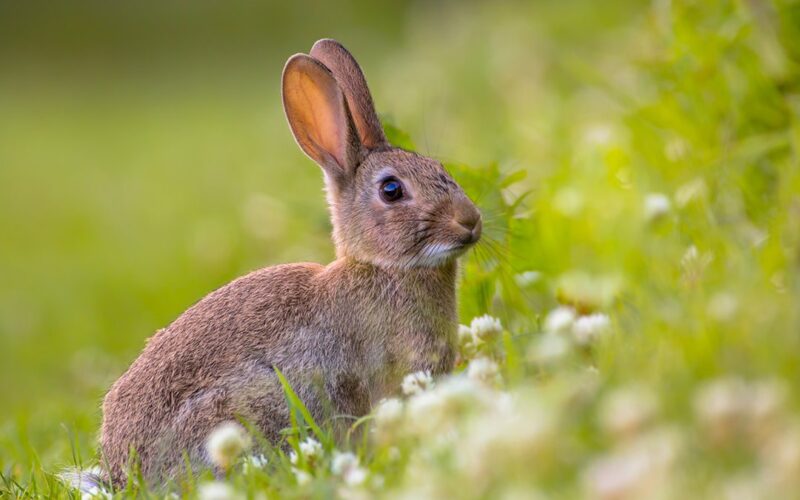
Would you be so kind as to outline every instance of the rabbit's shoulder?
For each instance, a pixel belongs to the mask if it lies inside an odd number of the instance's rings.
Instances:
[[[272,266],[254,271],[237,279],[209,294],[189,309],[166,329],[175,332],[195,332],[201,335],[207,334],[224,341],[226,335],[241,331],[256,331],[265,329],[272,325],[287,325],[299,315],[307,314],[315,298],[315,278],[325,267],[315,263],[295,263]]]

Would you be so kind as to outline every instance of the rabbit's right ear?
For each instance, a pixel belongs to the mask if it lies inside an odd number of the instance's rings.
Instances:
[[[333,73],[344,93],[347,100],[351,114],[362,144],[369,149],[381,149],[389,146],[380,121],[375,110],[373,102],[364,74],[356,60],[348,50],[336,40],[330,39],[321,39],[314,44],[310,52],[310,56],[320,61]]]
[[[302,54],[296,54],[287,61],[282,78],[282,93],[283,103],[288,122],[295,138],[302,150],[336,180],[351,174],[357,164],[361,146],[343,93],[336,80],[328,68],[312,57]]]

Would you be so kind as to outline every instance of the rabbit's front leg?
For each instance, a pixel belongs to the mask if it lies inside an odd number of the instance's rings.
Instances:
[[[365,383],[363,375],[355,373],[355,368],[338,372],[329,378],[325,385],[326,391],[332,407],[331,423],[336,434],[343,437],[358,418],[369,413],[371,409],[369,386]]]
[[[444,374],[452,371],[455,363],[455,350],[453,336],[447,335],[438,330],[424,330],[400,336],[397,349],[404,353],[403,358],[407,360],[406,364],[407,368],[406,374],[421,371],[427,371],[434,375]]]

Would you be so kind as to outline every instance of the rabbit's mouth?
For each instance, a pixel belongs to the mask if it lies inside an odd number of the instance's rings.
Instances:
[[[459,257],[475,244],[474,240],[469,242],[453,244],[441,243],[432,243],[425,246],[412,260],[412,266],[417,267],[435,267],[440,266]]]

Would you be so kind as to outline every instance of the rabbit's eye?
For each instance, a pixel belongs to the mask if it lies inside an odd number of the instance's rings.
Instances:
[[[402,184],[398,179],[390,178],[383,181],[380,187],[380,195],[383,200],[388,203],[394,202],[400,200],[403,196],[403,188]]]

